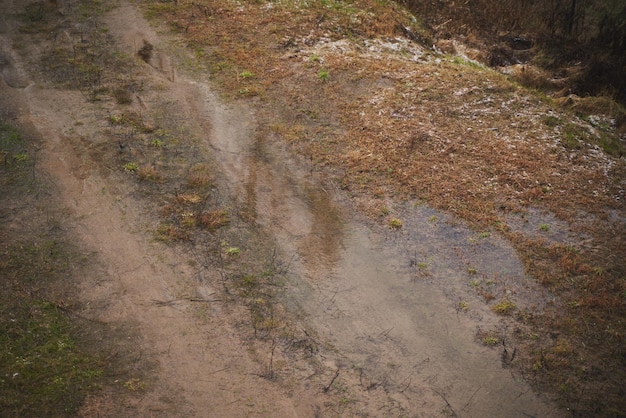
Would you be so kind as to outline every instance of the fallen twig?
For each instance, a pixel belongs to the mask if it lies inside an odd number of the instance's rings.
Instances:
[[[323,390],[324,393],[327,393],[334,382],[338,376],[340,371],[340,369],[339,367],[336,371],[334,376],[330,382]]]
[[[209,300],[211,299],[193,298],[184,298],[182,299],[174,299],[166,301],[152,300],[153,303],[158,306],[170,306],[178,302],[207,302],[205,303],[218,302],[223,300],[221,299],[217,299]]]
[[[449,402],[443,394],[438,391],[434,389],[431,389],[444,400],[447,406],[452,414],[453,417],[458,417],[458,416],[454,410]]]

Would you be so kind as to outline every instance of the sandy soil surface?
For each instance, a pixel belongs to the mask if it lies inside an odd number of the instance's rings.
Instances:
[[[151,28],[133,3],[123,1],[103,18],[120,52],[134,56],[145,40],[154,46],[154,56],[141,70],[142,83],[160,88],[144,90],[133,99],[133,108],[150,116],[164,102],[174,103],[179,122],[198,139],[196,153],[216,165],[221,196],[234,206],[245,209],[246,221],[232,220],[237,228],[259,228],[289,263],[279,297],[281,311],[293,327],[315,336],[316,348],[310,356],[287,350],[283,340],[275,339],[256,344],[246,323],[247,308],[225,300],[218,264],[198,271],[197,260],[185,247],[155,241],[149,229],[157,215],[149,203],[117,168],[109,166],[94,150],[117,152],[118,141],[111,139],[106,116],[115,111],[114,104],[88,102],[79,91],[48,86],[31,78],[22,53],[13,50],[14,26],[5,21],[1,36],[3,60],[1,91],[19,110],[19,123],[31,127],[41,141],[37,168],[56,184],[73,236],[98,259],[94,275],[79,282],[85,308],[81,314],[99,321],[132,324],[137,333],[129,335],[144,366],[143,390],[115,400],[105,393],[89,399],[81,414],[87,416],[363,416],[554,417],[567,415],[548,400],[533,392],[524,378],[505,366],[514,347],[486,347],[476,340],[477,329],[498,326],[503,320],[485,306],[476,305],[470,315],[459,311],[458,301],[478,297],[456,278],[467,276],[467,265],[516,278],[517,294],[529,293],[528,303],[542,304],[542,299],[507,242],[495,239],[483,244],[466,245],[474,233],[448,217],[424,206],[404,226],[415,234],[386,231],[369,226],[354,213],[350,202],[311,171],[306,162],[289,155],[283,147],[257,135],[258,120],[253,106],[222,102],[200,73],[179,71],[176,58],[168,54],[176,40]],[[21,1],[2,0],[2,8],[17,9]],[[435,217],[451,222],[428,222]]]

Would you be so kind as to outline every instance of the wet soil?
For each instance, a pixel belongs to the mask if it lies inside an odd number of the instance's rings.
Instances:
[[[539,289],[526,277],[513,249],[496,236],[476,242],[476,234],[454,220],[421,204],[404,210],[406,223],[400,231],[383,230],[367,223],[355,213],[341,193],[312,173],[305,161],[292,159],[279,145],[255,136],[253,115],[245,108],[218,109],[213,105],[213,134],[210,138],[213,149],[242,204],[253,212],[253,218],[273,235],[290,260],[289,279],[283,302],[300,315],[303,322],[317,331],[318,335],[338,353],[328,359],[334,367],[359,369],[362,386],[367,390],[380,386],[406,411],[430,411],[431,415],[448,409],[460,416],[558,416],[558,411],[534,394],[520,376],[501,366],[502,349],[483,347],[475,339],[479,327],[494,328],[501,320],[483,304],[470,285],[469,265],[480,272],[481,277],[500,278],[499,285],[535,306],[543,303]],[[471,313],[459,313],[456,307],[460,301],[471,301]],[[234,120],[239,120],[224,132],[219,130],[225,120]]]
[[[77,240],[96,253],[104,270],[99,281],[85,280],[81,286],[86,315],[102,321],[127,321],[138,327],[137,351],[156,365],[147,391],[119,406],[111,399],[99,400],[102,415],[199,416],[280,416],[379,415],[451,416],[468,417],[491,416],[565,416],[548,399],[533,392],[523,377],[505,366],[516,349],[501,341],[495,348],[480,344],[480,330],[509,326],[484,304],[475,286],[492,286],[491,292],[502,297],[512,293],[527,306],[540,310],[552,298],[530,281],[510,245],[496,235],[480,237],[451,217],[414,201],[395,208],[403,215],[404,226],[397,231],[372,225],[358,215],[349,199],[302,159],[292,156],[287,148],[262,132],[253,101],[247,104],[222,102],[200,73],[178,71],[176,59],[167,52],[172,38],[152,29],[132,3],[123,2],[105,17],[110,32],[122,50],[133,55],[145,39],[155,46],[156,54],[143,76],[147,82],[161,84],[160,90],[144,93],[136,105],[148,113],[165,100],[174,103],[185,129],[199,137],[199,154],[218,164],[220,193],[237,209],[243,225],[261,229],[289,263],[279,300],[291,321],[314,336],[320,347],[316,359],[296,359],[292,378],[277,382],[259,373],[266,358],[253,351],[240,328],[242,308],[211,303],[198,307],[189,300],[219,294],[218,265],[199,281],[192,256],[180,247],[154,242],[146,229],[153,217],[131,187],[112,168],[101,165],[89,151],[107,141],[101,126],[107,106],[88,104],[79,92],[42,86],[30,81],[21,58],[11,49],[10,29],[3,32],[2,89],[20,110],[20,122],[32,125],[42,139],[38,168],[56,183]],[[345,399],[345,409],[327,406],[330,395]],[[332,386],[335,369],[341,385]],[[15,7],[18,2],[3,1],[3,6]],[[312,369],[315,378],[306,377]]]

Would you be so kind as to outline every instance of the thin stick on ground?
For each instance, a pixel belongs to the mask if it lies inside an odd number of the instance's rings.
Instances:
[[[330,382],[323,390],[324,393],[327,393],[330,389],[334,382],[337,378],[339,376],[340,368],[337,368],[337,369],[334,376],[331,380]]]

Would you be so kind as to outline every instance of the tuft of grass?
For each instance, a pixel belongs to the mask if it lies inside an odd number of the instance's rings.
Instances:
[[[6,166],[14,162],[26,162],[29,158],[28,153],[25,151],[26,145],[18,131],[11,125],[3,123],[0,123],[0,165]]]
[[[253,78],[255,74],[248,70],[244,70],[239,74],[239,78],[240,77],[245,80],[248,79]]]
[[[199,218],[199,224],[203,227],[209,230],[214,230],[220,228],[229,224],[230,220],[227,212],[219,210],[217,211],[211,211],[202,213]]]
[[[499,339],[495,337],[491,336],[486,336],[488,337],[484,337],[482,340],[483,345],[490,346],[494,346],[498,344],[499,343]]]
[[[322,60],[320,56],[314,53],[310,55],[308,59],[309,62],[318,63],[320,63]]]
[[[227,247],[225,251],[226,255],[231,256],[239,256],[241,252],[240,248],[236,247]]]
[[[156,169],[153,165],[148,164],[136,169],[138,177],[140,180],[152,182],[162,182],[164,178]]]
[[[125,122],[124,117],[125,116],[121,115],[114,114],[109,117],[109,120],[112,125],[123,125]]]
[[[503,301],[498,303],[492,306],[492,310],[496,313],[502,315],[510,315],[516,308],[516,307],[515,303],[514,303],[509,300],[505,300]]]
[[[143,390],[145,387],[145,382],[138,378],[132,378],[123,383],[123,385],[127,390],[135,392],[136,391]]]
[[[561,120],[557,117],[552,115],[547,115],[542,118],[543,123],[547,126],[550,127],[555,127],[559,125]]]
[[[581,135],[580,129],[570,124],[564,130],[560,142],[562,146],[569,150],[578,150],[582,149],[582,144],[579,139]]]
[[[15,161],[20,162],[24,162],[28,160],[28,158],[29,158],[27,153],[18,153],[13,156],[13,157]]]
[[[391,218],[388,223],[388,225],[391,229],[396,230],[402,229],[403,225],[402,221],[396,218]]]
[[[195,189],[204,190],[209,188],[213,184],[213,180],[211,168],[205,164],[196,164],[190,168],[190,171],[186,178],[186,187],[191,189]]]

